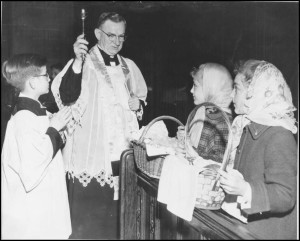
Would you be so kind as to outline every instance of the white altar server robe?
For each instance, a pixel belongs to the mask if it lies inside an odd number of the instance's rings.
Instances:
[[[39,116],[28,110],[20,110],[9,121],[7,125],[6,135],[1,156],[1,168],[2,204],[1,208],[2,230],[2,238],[7,239],[63,239],[68,238],[71,233],[71,226],[70,215],[65,176],[61,152],[59,149],[53,159],[53,145],[49,137],[46,133],[49,126],[49,119],[47,115]]]

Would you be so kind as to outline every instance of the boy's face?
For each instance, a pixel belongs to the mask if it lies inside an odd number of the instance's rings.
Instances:
[[[36,79],[35,84],[36,82],[36,90],[40,95],[45,94],[49,92],[49,83],[50,79],[48,74],[47,71],[46,66],[44,66],[40,68],[40,74],[34,76]]]

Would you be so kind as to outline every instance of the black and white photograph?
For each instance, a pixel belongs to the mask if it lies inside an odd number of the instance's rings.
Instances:
[[[139,240],[298,240],[299,236],[299,13],[299,1],[1,1],[1,239],[28,239],[53,240],[58,239]]]

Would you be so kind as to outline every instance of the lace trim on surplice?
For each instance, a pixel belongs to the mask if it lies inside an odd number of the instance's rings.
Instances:
[[[115,177],[114,177],[110,174],[106,176],[106,174],[105,170],[101,170],[99,173],[94,176],[91,175],[86,172],[83,172],[79,174],[75,175],[74,172],[69,172],[69,175],[74,179],[75,176],[84,187],[85,187],[91,182],[92,178],[95,178],[100,185],[101,186],[103,187],[107,183],[110,187],[111,188],[115,187],[116,189],[116,184],[117,186],[118,182]]]

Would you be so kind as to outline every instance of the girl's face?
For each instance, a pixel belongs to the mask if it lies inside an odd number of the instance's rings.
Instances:
[[[246,112],[245,102],[247,94],[247,89],[244,85],[242,81],[243,79],[244,81],[245,76],[241,74],[237,74],[234,81],[234,88],[231,95],[232,96],[236,114],[245,114]]]
[[[205,101],[204,99],[203,86],[202,79],[198,79],[200,78],[196,75],[194,78],[193,82],[193,86],[191,90],[191,92],[193,96],[194,100],[194,104],[197,105],[201,104]]]

